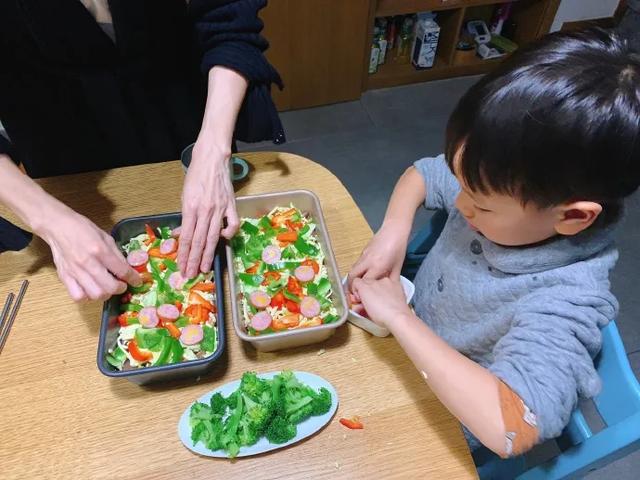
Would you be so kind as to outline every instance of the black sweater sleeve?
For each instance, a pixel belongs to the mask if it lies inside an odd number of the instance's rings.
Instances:
[[[267,0],[193,0],[189,3],[190,15],[194,24],[198,42],[202,51],[201,70],[206,74],[212,67],[219,65],[232,69],[243,75],[250,82],[238,118],[235,134],[236,139],[248,142],[254,142],[270,139],[279,144],[285,141],[283,128],[270,94],[271,83],[275,83],[279,88],[283,88],[282,81],[278,73],[262,54],[268,47],[268,42],[260,34],[263,28],[263,23],[258,16],[258,11],[266,6]]]
[[[9,140],[4,137],[2,133],[0,133],[0,154],[3,154],[10,155],[10,148],[11,146]]]

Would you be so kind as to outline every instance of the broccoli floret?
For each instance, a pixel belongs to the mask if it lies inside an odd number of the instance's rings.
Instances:
[[[288,419],[291,423],[297,424],[302,422],[308,418],[313,414],[313,408],[312,403],[309,403],[289,414]]]
[[[237,394],[235,396],[236,402],[235,407],[226,421],[222,435],[220,437],[220,442],[229,454],[230,458],[234,458],[239,453],[240,441],[238,437],[238,429],[243,412],[243,399],[241,395]],[[227,397],[227,404],[229,400]]]
[[[242,446],[249,446],[253,445],[257,442],[260,437],[260,433],[253,422],[246,416],[241,420],[239,427],[238,438]]]
[[[223,416],[226,412],[227,407],[227,403],[224,397],[218,392],[211,397],[210,402],[210,406],[213,413],[219,415]]]
[[[315,416],[320,415],[327,413],[330,409],[332,405],[332,397],[330,392],[324,387],[322,387],[312,403],[313,409],[311,415]]]
[[[243,418],[257,430],[258,434],[262,433],[266,427],[274,412],[272,408],[271,400],[265,404],[258,403],[254,401],[247,395],[243,393],[242,396],[244,401],[245,413]]]
[[[202,403],[197,402],[192,407],[190,413],[191,438],[195,446],[200,441],[208,448],[212,450],[216,450],[223,447],[220,441],[223,428],[221,416],[213,413],[210,406]]]
[[[226,404],[228,408],[232,409],[236,408],[237,402],[237,397],[239,396],[239,392],[240,391],[236,390],[228,396],[229,397],[224,398]]]
[[[240,391],[255,400],[261,399],[262,393],[270,389],[269,383],[265,380],[258,378],[255,372],[245,372],[242,377],[240,387]]]
[[[276,416],[270,422],[266,430],[266,437],[271,443],[280,444],[285,443],[295,437],[297,433],[297,428],[295,424],[289,422],[288,420],[281,416]]]

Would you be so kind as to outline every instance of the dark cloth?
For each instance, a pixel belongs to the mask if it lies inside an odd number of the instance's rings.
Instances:
[[[39,177],[95,170],[175,159],[184,147],[196,140],[206,99],[206,74],[213,65],[223,65],[237,70],[249,80],[249,87],[238,123],[237,138],[244,141],[284,140],[282,128],[269,93],[271,83],[282,84],[278,75],[261,54],[269,45],[260,35],[263,26],[256,13],[267,3],[263,0],[194,0],[187,6],[184,0],[109,0],[117,43],[112,42],[78,0],[1,0],[0,5],[0,118],[12,142],[13,154],[19,156],[30,176]],[[1,151],[7,152],[7,145],[0,144]]]

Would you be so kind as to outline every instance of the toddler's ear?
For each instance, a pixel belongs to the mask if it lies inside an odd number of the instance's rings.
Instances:
[[[574,235],[583,231],[593,224],[602,211],[602,207],[599,203],[587,201],[579,201],[563,205],[559,207],[559,218],[555,226],[555,230],[562,235]]]

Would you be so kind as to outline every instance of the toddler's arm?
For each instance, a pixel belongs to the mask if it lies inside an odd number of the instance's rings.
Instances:
[[[394,189],[385,216],[382,226],[364,250],[360,258],[353,267],[349,275],[350,288],[354,278],[380,278],[386,276],[398,277],[404,260],[407,244],[416,210],[424,201],[426,194],[425,180],[413,165],[401,176]]]

